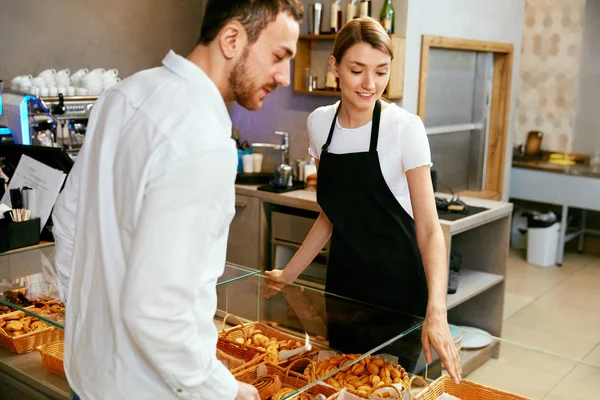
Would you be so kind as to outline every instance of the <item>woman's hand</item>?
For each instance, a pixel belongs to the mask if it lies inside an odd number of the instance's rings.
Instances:
[[[428,364],[432,362],[432,356],[431,345],[435,349],[449,374],[456,383],[460,382],[462,370],[460,358],[452,339],[445,311],[432,311],[428,310],[426,316],[422,329],[422,342],[425,359]]]
[[[286,285],[294,281],[285,274],[285,270],[275,269],[270,271],[265,271],[264,275],[268,278],[263,280],[262,285],[262,292],[264,297],[268,299],[278,292]]]

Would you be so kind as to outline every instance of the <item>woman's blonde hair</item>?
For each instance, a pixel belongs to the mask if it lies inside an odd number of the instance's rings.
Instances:
[[[368,17],[361,17],[348,22],[341,29],[338,33],[334,42],[333,50],[332,54],[335,59],[337,64],[340,64],[343,56],[349,48],[358,43],[363,42],[368,44],[374,48],[388,54],[393,59],[393,51],[391,39],[380,23],[375,19]]]

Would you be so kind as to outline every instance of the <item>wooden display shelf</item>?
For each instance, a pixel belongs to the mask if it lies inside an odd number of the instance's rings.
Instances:
[[[447,295],[447,308],[450,309],[455,307],[486,291],[490,288],[502,282],[505,278],[501,275],[466,269],[462,269],[459,276],[457,293]]]
[[[300,35],[297,45],[297,53],[294,59],[294,75],[293,88],[295,92],[309,95],[324,96],[339,96],[339,91],[315,90],[309,92],[306,88],[306,78],[305,73],[306,69],[311,67],[311,53],[319,41],[331,41],[332,46],[336,36],[335,34],[324,34],[322,35]],[[390,69],[390,80],[383,97],[387,99],[401,99],[403,95],[404,72],[405,66],[405,39],[404,35],[390,34],[394,55]]]

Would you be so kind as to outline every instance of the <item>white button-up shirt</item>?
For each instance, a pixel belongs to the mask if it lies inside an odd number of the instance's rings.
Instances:
[[[67,304],[65,335],[65,370],[72,388],[83,399],[145,399],[235,399],[238,384],[216,357],[217,332],[213,322],[217,301],[215,285],[224,268],[229,224],[234,214],[237,153],[231,134],[231,121],[220,92],[203,71],[186,59],[170,52],[163,61],[163,67],[141,72],[115,86],[97,101],[90,119],[84,145],[57,203],[53,215],[56,244],[56,266],[61,294]]]

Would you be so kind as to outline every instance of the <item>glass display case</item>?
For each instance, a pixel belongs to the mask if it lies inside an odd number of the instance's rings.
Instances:
[[[276,399],[313,398],[321,392],[327,400],[340,399],[342,389],[363,399],[382,391],[389,391],[390,397],[399,392],[410,392],[414,398],[425,400],[437,399],[442,391],[450,394],[457,393],[435,353],[433,362],[426,364],[421,343],[423,319],[416,316],[363,303],[300,285],[275,285],[255,270],[228,263],[216,289],[218,301],[215,323],[219,330],[218,354],[239,381],[250,382],[269,377],[279,381],[281,392]],[[590,399],[600,392],[600,345],[583,360],[491,336],[474,328],[452,326],[454,345],[460,356],[464,377],[468,382],[461,384],[461,400],[478,397],[462,397],[482,390],[501,399]],[[61,332],[64,324],[57,315],[40,314],[36,307],[16,304],[18,298],[6,296],[7,292],[21,291],[26,299],[43,294],[50,303],[57,298],[51,268],[53,247],[42,247],[23,252],[0,255],[0,282],[2,295],[0,304],[36,317]],[[0,398],[12,398],[8,388],[12,382],[20,394],[29,391],[52,398],[69,399],[69,386],[65,378],[49,372],[42,367],[42,358],[38,350],[19,355],[0,346]],[[299,397],[307,393],[312,397]]]
[[[64,305],[60,302],[55,273],[52,266],[54,261],[54,246],[41,246],[41,247],[29,250],[0,255],[0,319],[3,314],[16,311],[20,311],[32,317],[37,318],[47,324],[64,330]],[[241,266],[227,263],[223,274],[218,280],[217,286],[230,283],[258,273],[259,271]]]
[[[67,380],[62,376],[48,372],[47,363],[45,369],[42,363],[46,361],[46,347],[61,340],[64,327],[64,307],[60,301],[54,271],[52,267],[54,260],[54,246],[50,244],[44,244],[34,247],[0,254],[0,326],[0,344],[0,398],[37,398],[70,399],[70,390]],[[257,273],[259,271],[227,263],[223,274],[219,279],[217,285],[224,285]],[[5,331],[6,325],[4,318],[14,318],[16,314],[20,319],[10,319],[17,322],[26,321],[31,324],[43,323],[39,331],[28,330],[21,335],[19,331]]]
[[[426,364],[421,341],[423,320],[418,317],[343,298],[312,288],[296,285],[276,286],[262,275],[256,275],[218,287],[217,325],[229,314],[237,316],[239,320],[227,316],[226,325],[221,327],[221,341],[227,332],[235,332],[243,323],[244,331],[251,330],[256,321],[285,334],[303,343],[307,334],[313,347],[321,351],[310,355],[312,362],[305,361],[300,368],[292,368],[306,379],[302,385],[298,385],[299,377],[292,381],[285,377],[286,363],[279,371],[271,365],[276,363],[264,361],[263,373],[267,375],[279,375],[284,388],[287,384],[295,388],[280,399],[296,399],[300,393],[308,393],[313,396],[324,388],[348,389],[350,393],[358,394],[357,384],[348,386],[348,377],[354,372],[355,377],[364,377],[367,365],[381,356],[385,365],[390,364],[406,374],[405,384],[391,384],[401,391],[408,386],[412,396],[425,400],[435,399],[445,392],[463,399],[486,398],[509,399],[587,399],[600,391],[600,345],[584,359],[575,358],[493,336],[474,327],[451,326],[454,345],[460,356],[464,381],[459,387],[452,383],[435,352],[431,363]],[[233,370],[237,379],[248,382],[259,379],[259,365]],[[328,358],[338,353],[352,356],[341,359],[345,364],[319,370],[319,364],[327,364]],[[395,389],[388,387],[389,395],[393,397]],[[371,377],[376,368],[372,366]]]

